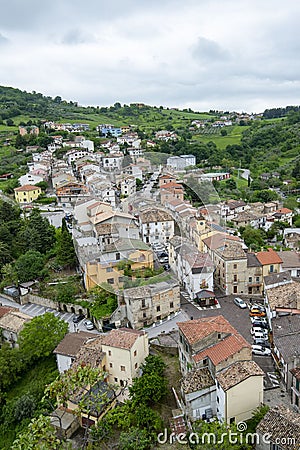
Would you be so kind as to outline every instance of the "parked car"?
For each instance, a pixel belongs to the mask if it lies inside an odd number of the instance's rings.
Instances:
[[[168,257],[168,253],[165,251],[161,251],[163,252],[157,252],[157,256],[160,258],[163,258]]]
[[[265,311],[264,311],[260,309],[255,307],[256,308],[251,308],[250,313],[250,317],[265,317],[266,315]]]
[[[170,264],[164,264],[163,267],[165,271],[171,270],[170,269]]]
[[[73,323],[78,323],[86,317],[82,314],[77,314],[79,315],[75,315],[72,320],[73,320]]]
[[[254,322],[258,322],[262,323],[266,325],[268,325],[268,322],[266,318],[265,317],[261,317],[253,316],[254,317],[250,317],[250,319],[252,323]]]
[[[91,330],[94,329],[94,325],[91,320],[87,319],[83,321],[83,323],[87,330]]]
[[[233,302],[242,309],[243,309],[247,308],[247,304],[242,299],[238,297],[237,297],[235,298],[234,298]]]
[[[260,327],[255,327],[253,326],[250,331],[252,335],[257,332],[265,334],[267,336],[268,336],[268,332],[267,330]]]
[[[252,345],[252,353],[259,356],[267,356],[271,355],[271,350],[268,348],[264,347],[260,345]]]
[[[160,258],[159,261],[161,264],[168,264],[169,262],[169,258],[167,257],[162,257],[164,258]]]
[[[258,339],[265,340],[263,341],[268,341],[268,335],[265,334],[265,333],[257,331],[255,331],[252,335],[253,339],[256,341]]]
[[[260,345],[264,347],[270,348],[271,347],[269,342],[265,340],[259,339],[255,339],[254,341],[254,345]]]
[[[268,330],[268,324],[264,322],[262,322],[258,320],[254,320],[252,323],[252,327],[257,327],[264,328],[262,329]]]

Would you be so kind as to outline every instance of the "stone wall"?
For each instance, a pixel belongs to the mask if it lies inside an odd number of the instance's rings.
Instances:
[[[73,313],[77,314],[82,313],[87,316],[88,316],[88,309],[83,307],[80,305],[69,303],[59,303],[52,300],[35,295],[29,293],[21,297],[21,304],[32,303],[34,303],[46,307],[44,308],[49,308],[57,310],[57,311]]]

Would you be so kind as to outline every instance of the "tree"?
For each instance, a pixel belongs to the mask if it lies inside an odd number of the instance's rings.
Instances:
[[[24,255],[20,256],[16,262],[15,267],[20,282],[24,282],[34,280],[42,275],[42,271],[44,267],[45,262],[44,257],[41,253],[37,251],[29,250]]]
[[[73,243],[72,236],[68,230],[65,219],[63,219],[61,229],[57,236],[57,248],[56,252],[57,254],[56,259],[57,263],[64,267],[75,267],[77,262],[76,255]]]
[[[56,433],[55,428],[51,425],[50,421],[50,417],[46,417],[41,414],[39,417],[32,419],[29,425],[27,430],[20,434],[13,444],[11,448],[13,450],[58,450],[67,449],[68,447],[63,445],[61,441],[56,437]]]
[[[193,425],[193,435],[187,438],[191,443],[194,450],[214,450],[217,448],[220,450],[251,450],[252,447],[247,442],[242,433],[238,431],[236,424],[231,424],[229,427],[227,423],[221,423],[217,421],[209,423],[200,420]],[[232,442],[233,438],[237,438],[235,443]]]
[[[104,317],[109,317],[118,306],[117,300],[117,296],[115,294],[108,291],[98,286],[90,290],[91,297],[92,303],[89,309],[92,316],[97,319],[100,319]]]
[[[266,235],[263,231],[259,229],[255,229],[250,226],[246,226],[241,233],[244,241],[247,246],[248,247],[256,251],[259,251],[265,244],[265,239]]]
[[[121,432],[119,440],[119,450],[147,450],[152,448],[152,441],[148,434],[146,430],[142,430],[136,427],[133,427],[126,431]]]
[[[13,417],[16,422],[21,422],[23,419],[32,417],[35,410],[37,406],[35,397],[32,395],[26,393],[17,399],[14,406]]]
[[[35,184],[35,185],[41,188],[41,189],[45,191],[48,187],[48,183],[45,181],[41,181]]]
[[[25,324],[19,335],[18,341],[20,350],[28,360],[32,361],[39,358],[43,358],[49,356],[68,331],[68,324],[64,321],[54,316],[53,313],[48,312],[43,315],[35,317],[30,321]]]
[[[160,376],[163,377],[164,371],[166,367],[166,365],[160,356],[154,355],[150,355],[146,357],[145,362],[141,367],[143,375],[148,374],[155,373]]]
[[[24,227],[21,231],[21,236],[25,244],[26,248],[37,251],[44,254],[48,252],[53,246],[55,242],[55,231],[54,227],[50,225],[47,219],[42,217],[40,213],[37,209],[34,209],[30,215],[29,219],[25,223]]]
[[[160,401],[165,395],[167,391],[166,386],[166,380],[162,377],[155,373],[147,373],[139,378],[135,378],[132,385],[129,388],[130,395],[133,405],[138,406],[144,404],[148,406]]]

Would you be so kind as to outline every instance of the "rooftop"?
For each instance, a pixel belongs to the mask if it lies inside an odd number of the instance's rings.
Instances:
[[[252,376],[263,376],[264,374],[263,370],[261,369],[255,361],[240,361],[234,363],[230,366],[218,374],[216,378],[224,391],[226,391]]]
[[[121,348],[121,349],[130,350],[136,341],[139,337],[145,335],[146,333],[142,331],[125,328],[121,328],[112,330],[108,334],[103,337],[102,344],[107,346]]]
[[[7,314],[8,313],[12,311],[18,311],[17,308],[10,307],[6,306],[0,306],[0,318],[1,318]]]
[[[221,340],[214,345],[200,352],[193,356],[194,361],[197,363],[208,357],[212,362],[216,366],[223,361],[227,360],[230,357],[240,351],[244,348],[250,349],[250,345],[241,335],[236,332],[236,334],[230,335]]]
[[[25,192],[33,191],[39,189],[41,190],[41,188],[37,186],[33,185],[23,185],[23,186],[15,188],[14,191],[16,192],[20,192],[27,191]]]
[[[173,217],[168,213],[165,211],[158,209],[151,209],[140,213],[140,221],[143,223],[162,222],[169,221],[173,221]]]
[[[282,260],[283,262],[282,267],[285,268],[300,268],[300,253],[295,251],[278,251],[277,253]]]
[[[189,394],[209,387],[215,384],[214,380],[212,377],[208,368],[200,368],[192,371],[189,371],[181,381],[181,389],[185,394]]]
[[[285,284],[291,282],[292,280],[290,272],[286,271],[285,272],[273,273],[264,277],[264,283],[266,288],[271,285],[276,284]]]
[[[237,330],[221,315],[217,316],[209,317],[177,323],[179,329],[185,337],[189,344],[192,345],[198,342],[205,337],[214,332],[223,333],[233,334],[237,334]]]
[[[233,242],[226,240],[224,243],[224,245],[216,250],[216,254],[218,254],[222,259],[231,260],[236,260],[245,259],[247,258],[246,253],[243,248],[241,243],[237,242]]]
[[[290,371],[295,378],[300,381],[300,367],[297,367],[290,370]]]
[[[88,365],[95,368],[100,366],[105,354],[102,350],[102,336],[98,337],[96,334],[95,339],[84,342],[76,355],[75,360],[72,366],[74,368],[81,366],[83,364]]]
[[[275,252],[272,248],[268,248],[268,250],[259,252],[256,254],[257,258],[262,265],[279,264],[281,264],[282,263],[282,259],[278,256],[277,252]]]
[[[13,332],[18,334],[22,329],[24,325],[24,324],[32,319],[32,317],[17,310],[18,311],[11,311],[4,315],[0,318],[0,328]]]
[[[121,238],[110,244],[107,244],[105,248],[105,252],[121,251],[132,250],[145,250],[152,251],[149,246],[142,241],[143,240],[135,239],[131,239]]]
[[[171,280],[162,281],[155,284],[146,285],[144,286],[140,286],[132,288],[124,289],[124,295],[130,297],[130,299],[132,299],[139,298],[137,299],[143,298],[160,293],[164,292],[179,286],[177,280],[173,279],[169,279]]]
[[[283,285],[268,289],[267,292],[267,296],[268,302],[272,310],[279,308],[287,308],[300,309],[300,283],[293,281],[295,282],[288,283]]]
[[[264,434],[270,433],[272,442],[280,442],[280,447],[283,450],[288,450],[295,449],[300,447],[300,414],[294,412],[287,408],[282,405],[279,405],[269,410],[257,427],[257,432]],[[294,439],[293,445],[290,444],[290,439]]]
[[[90,339],[94,339],[95,335],[92,333],[81,331],[80,332],[68,333],[62,340],[55,349],[53,353],[73,357],[75,357],[84,343]]]
[[[259,261],[254,253],[248,252],[247,255],[247,267],[261,267],[262,265]]]

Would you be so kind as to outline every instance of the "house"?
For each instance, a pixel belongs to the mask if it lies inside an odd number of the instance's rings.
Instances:
[[[91,150],[87,148],[81,148],[79,149],[75,149],[68,152],[65,155],[68,161],[69,166],[77,160],[80,159],[85,156],[91,156],[92,154]],[[74,146],[77,146],[75,147],[79,146],[79,144],[77,145],[74,142]]]
[[[216,181],[222,181],[230,178],[230,173],[226,172],[225,173],[221,172],[217,172],[213,173],[209,173],[201,174],[199,178],[199,181],[207,181],[211,182]]]
[[[84,275],[85,287],[88,290],[95,286],[104,283],[110,284],[112,289],[121,288],[126,280],[131,278],[131,272],[134,277],[134,271],[149,268],[153,269],[153,252],[145,243],[140,240],[128,239],[123,239],[121,238],[105,247],[105,248],[97,258],[86,262],[84,269]],[[130,273],[128,272],[130,268]]]
[[[291,226],[292,226],[293,211],[287,208],[280,208],[273,213],[272,216],[273,217],[275,222],[277,221],[284,222],[288,223],[290,227]]]
[[[269,288],[266,290],[265,301],[267,315],[270,320],[276,317],[281,314],[300,314],[300,284],[297,282],[291,280],[288,273],[287,274],[283,273],[283,277],[280,273],[281,279],[279,284],[275,287]]]
[[[196,165],[196,159],[194,155],[182,155],[178,156],[172,156],[167,159],[167,168],[168,166],[175,170],[181,170],[186,168],[187,167]]]
[[[53,352],[56,356],[57,366],[60,373],[62,373],[70,369],[74,362],[79,351],[84,344],[90,340],[95,338],[94,334],[89,332],[79,331],[80,332],[68,333],[57,346]]]
[[[175,182],[176,182],[176,178],[173,175],[169,174],[166,174],[159,176],[158,183],[160,189],[163,185],[164,185],[168,183]]]
[[[241,243],[229,240],[225,240],[223,246],[213,251],[214,256],[213,257],[215,268],[214,280],[216,285],[227,295],[238,294],[248,294],[248,284],[247,255]]]
[[[272,322],[273,342],[274,346],[272,355],[283,382],[288,392],[291,392],[292,380],[293,376],[290,370],[300,366],[300,314],[290,315],[279,316],[273,319]]]
[[[285,228],[283,232],[283,244],[293,250],[298,251],[300,250],[300,228]]]
[[[126,176],[128,177],[123,178],[120,183],[121,195],[126,197],[131,195],[135,194],[136,190],[136,181],[135,177],[131,176]]]
[[[121,170],[124,158],[124,155],[121,153],[111,153],[113,154],[104,155],[102,158],[102,165],[104,169],[112,171],[115,170]]]
[[[281,271],[282,265],[282,260],[277,253],[272,248],[268,248],[268,250],[266,251],[256,252],[256,256],[259,262],[261,263],[262,267],[263,275],[264,277],[272,273],[276,273]]]
[[[144,331],[134,330],[127,328],[120,328],[118,329],[112,330],[102,338],[102,351],[106,354],[105,363],[105,369],[109,375],[107,380],[111,383],[120,385],[122,387],[131,385],[134,378],[140,375],[140,365],[145,362],[145,358],[149,355],[148,334]]]
[[[217,374],[216,378],[217,416],[219,421],[229,424],[243,422],[251,418],[254,411],[263,404],[264,376],[264,372],[255,361],[237,361]]]
[[[154,284],[126,289],[125,288],[122,294],[122,303],[125,302],[126,308],[126,316],[129,322],[130,327],[137,329],[143,328],[168,317],[172,315],[180,310],[180,291],[178,282],[173,279],[169,280],[163,281]]]
[[[278,405],[268,411],[256,428],[257,437],[256,450],[292,450],[300,448],[300,415],[297,413],[287,408],[283,405]]]
[[[292,277],[296,278],[300,278],[300,256],[299,252],[293,251],[278,251],[277,253],[283,262],[282,263],[282,270],[287,271],[291,274]]]
[[[299,413],[300,409],[300,366],[299,366],[290,370],[292,376],[291,387],[291,403],[294,409]]]
[[[139,215],[140,232],[144,242],[148,244],[158,243],[158,242],[166,244],[174,235],[174,221],[172,216],[165,211],[157,208],[152,208],[154,209],[142,211]]]
[[[264,287],[264,282],[262,266],[255,254],[256,253],[248,252],[246,253],[247,259],[247,268],[246,281],[247,295],[262,295]]]
[[[210,419],[215,416],[222,422],[231,423],[249,419],[254,411],[263,402],[263,379],[264,373],[252,359],[251,348],[244,338],[235,330],[223,316],[217,316],[208,318],[198,319],[177,324],[179,329],[179,357],[183,378],[181,382],[181,391],[184,412],[190,420],[205,419]]]
[[[15,197],[16,201],[21,204],[24,204],[31,203],[37,199],[38,198],[42,191],[40,187],[33,185],[28,184],[14,189]]]
[[[169,242],[169,262],[172,270],[180,281],[180,283],[188,293],[190,297],[201,304],[201,306],[210,306],[215,304],[215,300],[213,292],[214,287],[213,278],[214,267],[210,255],[199,252],[197,248],[184,239],[177,236],[174,236]],[[201,291],[205,291],[210,294],[205,296]]]
[[[164,205],[171,200],[177,199],[183,202],[184,198],[184,190],[181,184],[179,183],[173,182],[169,182],[171,183],[166,183],[161,186],[160,189],[160,194],[161,204]]]
[[[157,131],[155,134],[155,138],[159,140],[161,140],[167,142],[171,140],[174,141],[178,139],[178,137],[176,133],[172,131],[164,130],[160,130],[162,131]]]
[[[34,175],[34,174],[30,172],[22,176],[18,179],[19,183],[21,186],[28,185],[35,185],[40,182],[44,181],[44,179],[43,177],[38,175]]]
[[[252,360],[251,346],[223,316],[219,316],[209,317],[177,323],[179,330],[179,340],[178,344],[180,365],[182,373],[185,374],[194,368],[203,367],[208,367],[213,377],[219,371],[237,361],[245,361]]]
[[[6,313],[0,317],[0,329],[2,329],[2,339],[7,342],[13,347],[17,347],[18,346],[17,342],[19,333],[23,329],[24,325],[32,319],[32,317],[17,310],[11,310]]]
[[[84,196],[88,194],[88,189],[84,183],[75,181],[67,181],[67,182],[60,184],[56,186],[56,194],[58,202],[63,203],[71,203],[77,202],[80,196]]]

